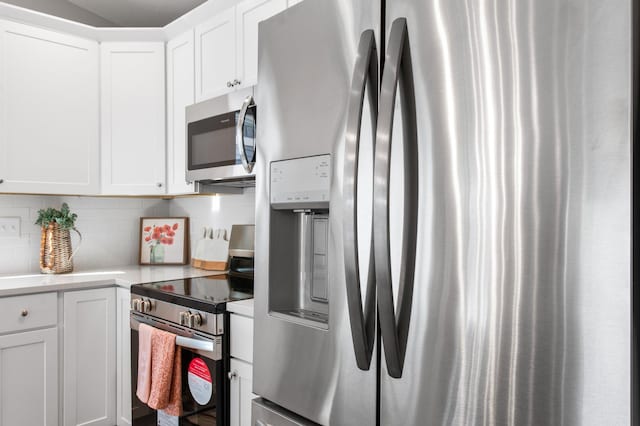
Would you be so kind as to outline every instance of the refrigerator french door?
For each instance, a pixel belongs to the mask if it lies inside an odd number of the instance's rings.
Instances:
[[[255,394],[316,423],[339,425],[579,425],[630,424],[631,407],[631,257],[632,1],[620,0],[605,5],[597,1],[451,1],[391,0],[381,3],[308,0],[260,25],[259,94],[268,118],[259,131],[261,150],[256,192],[258,237],[257,241]],[[280,191],[284,182],[320,166],[315,163],[281,161],[330,154],[330,202],[306,209],[304,188],[294,185],[289,193]],[[315,223],[328,220],[328,310],[303,300],[313,293],[315,271]],[[312,319],[314,311],[327,316],[324,326]]]

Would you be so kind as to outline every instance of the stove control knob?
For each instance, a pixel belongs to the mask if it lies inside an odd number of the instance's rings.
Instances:
[[[189,316],[189,327],[198,327],[202,325],[202,318],[200,314],[198,313],[190,313]]]
[[[140,312],[144,313],[148,313],[151,312],[152,308],[152,305],[150,300],[140,300],[139,304],[140,308]]]
[[[189,326],[189,315],[190,315],[188,311],[183,311],[179,313],[179,324],[183,326]]]
[[[141,299],[132,299],[131,302],[131,310],[135,311],[140,312],[140,305]]]

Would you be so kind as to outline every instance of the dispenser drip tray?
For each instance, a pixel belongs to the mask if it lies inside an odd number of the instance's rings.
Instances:
[[[275,311],[271,311],[270,314],[276,317],[310,326],[319,327],[324,329],[328,329],[328,314],[304,309],[289,309],[291,310]]]

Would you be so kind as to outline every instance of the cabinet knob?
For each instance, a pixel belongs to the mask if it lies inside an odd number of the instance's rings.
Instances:
[[[29,313],[27,309],[22,309],[21,314],[22,317],[27,317]]]
[[[163,185],[163,183],[159,182],[155,185],[159,188],[161,188]]]
[[[227,83],[227,87],[231,88],[232,86],[233,88],[233,83],[229,81]]]
[[[241,81],[237,79],[234,79],[233,84],[234,86],[237,85],[241,84]]]
[[[1,185],[4,181],[4,180],[0,178],[0,183]]]
[[[233,379],[237,378],[238,374],[237,371],[234,370],[233,372],[228,372],[228,376],[229,380],[233,380]]]

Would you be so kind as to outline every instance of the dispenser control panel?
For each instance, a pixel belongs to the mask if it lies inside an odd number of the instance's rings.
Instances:
[[[322,155],[277,161],[272,162],[270,166],[270,196],[271,204],[274,209],[328,209],[330,197],[331,163],[331,155]]]

